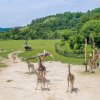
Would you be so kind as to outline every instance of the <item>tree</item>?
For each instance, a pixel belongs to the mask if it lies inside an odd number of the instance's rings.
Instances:
[[[29,27],[25,27],[20,30],[20,34],[18,35],[21,35],[21,39],[27,39],[31,37],[28,37],[28,35],[30,31]]]
[[[16,27],[10,31],[10,37],[11,39],[15,39],[15,40],[19,39],[18,35],[20,32],[20,31],[19,27]]]
[[[68,41],[70,36],[73,35],[71,33],[73,32],[70,30],[65,30],[62,35],[62,38],[66,41]]]
[[[93,34],[95,41],[96,44],[99,45],[98,43],[100,43],[100,21],[98,20],[93,20],[89,21],[85,24],[83,26],[81,30],[81,32],[85,37],[89,37],[91,40],[91,34]]]
[[[96,8],[91,11],[93,13],[100,13],[100,8]]]
[[[71,49],[74,49],[74,46],[76,41],[75,37],[76,38],[75,36],[70,36],[69,40],[68,41]]]

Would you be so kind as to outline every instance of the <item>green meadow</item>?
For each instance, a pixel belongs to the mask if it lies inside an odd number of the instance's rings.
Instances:
[[[3,51],[0,51],[0,56],[4,58],[7,58],[8,53],[15,51],[24,51],[20,53],[19,52],[18,57],[20,57],[23,61],[24,59],[24,58],[36,56],[37,54],[44,51],[45,50],[49,51],[52,55],[53,54],[54,57],[53,58],[49,56],[45,58],[47,59],[44,60],[49,61],[58,61],[66,63],[77,64],[83,64],[84,60],[85,59],[79,58],[75,58],[65,57],[60,55],[55,52],[55,43],[60,42],[60,40],[29,40],[28,42],[28,46],[29,44],[32,48],[32,51],[25,51],[24,47],[25,41],[26,40],[1,40],[0,43],[0,49],[3,49]],[[31,60],[32,62],[36,62],[39,60],[36,58]]]

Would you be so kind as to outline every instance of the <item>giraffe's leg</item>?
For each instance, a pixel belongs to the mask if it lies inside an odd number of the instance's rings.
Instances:
[[[71,84],[71,93],[73,90],[73,83],[74,81],[72,79]]]
[[[43,81],[41,81],[41,88],[43,92],[43,86],[42,88]]]
[[[93,71],[93,65],[91,63],[91,71]]]
[[[68,82],[68,87],[67,92],[69,92],[69,79]]]
[[[90,64],[88,64],[89,68],[90,71],[91,69]]]
[[[96,62],[95,60],[94,64],[94,68],[96,68],[97,67]]]
[[[30,67],[28,66],[29,74],[30,72]]]
[[[48,81],[47,83],[47,89],[48,87]]]
[[[91,72],[93,69],[93,68],[92,64],[90,64]]]
[[[31,70],[32,74],[34,71],[34,67],[32,65]]]
[[[37,84],[36,89],[37,91],[39,81],[38,80],[37,78]]]
[[[92,71],[92,64],[90,64],[90,67]]]
[[[43,89],[45,86],[45,81],[43,81]]]
[[[92,63],[91,68],[91,73],[94,73],[94,69],[93,71],[94,68],[94,65]]]
[[[73,88],[72,87],[72,80],[70,83],[70,91],[71,93]]]
[[[45,78],[46,71],[43,72],[43,77]]]

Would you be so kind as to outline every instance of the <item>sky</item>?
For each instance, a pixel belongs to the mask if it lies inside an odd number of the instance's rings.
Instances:
[[[0,27],[10,27],[23,26],[27,26],[25,25],[30,24],[33,19],[44,17],[49,15],[53,15],[58,13],[62,13],[67,11],[76,12],[78,11],[85,12],[88,10],[92,10],[92,9],[100,7],[100,0],[0,0]]]

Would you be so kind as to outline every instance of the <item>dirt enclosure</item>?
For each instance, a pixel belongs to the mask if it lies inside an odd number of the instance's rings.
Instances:
[[[37,76],[34,74],[28,74],[27,64],[25,62],[21,62],[19,58],[17,58],[16,63],[12,63],[11,55],[9,55],[9,59],[4,61],[8,64],[8,67],[0,71],[0,100],[100,100],[100,74],[97,74],[96,71],[100,68],[96,69],[95,73],[89,74],[90,75],[86,74],[80,72],[84,71],[84,66],[82,65],[71,65],[71,71],[75,76],[75,78],[74,89],[72,93],[68,92],[67,94],[67,75],[68,73],[67,68],[67,64],[64,64],[60,62],[45,62],[44,64],[47,70],[46,78],[49,80],[50,80],[49,89],[47,88],[44,89],[44,91],[41,90],[39,85],[38,90],[35,90],[36,86]],[[36,68],[38,67],[37,63],[34,63]]]

